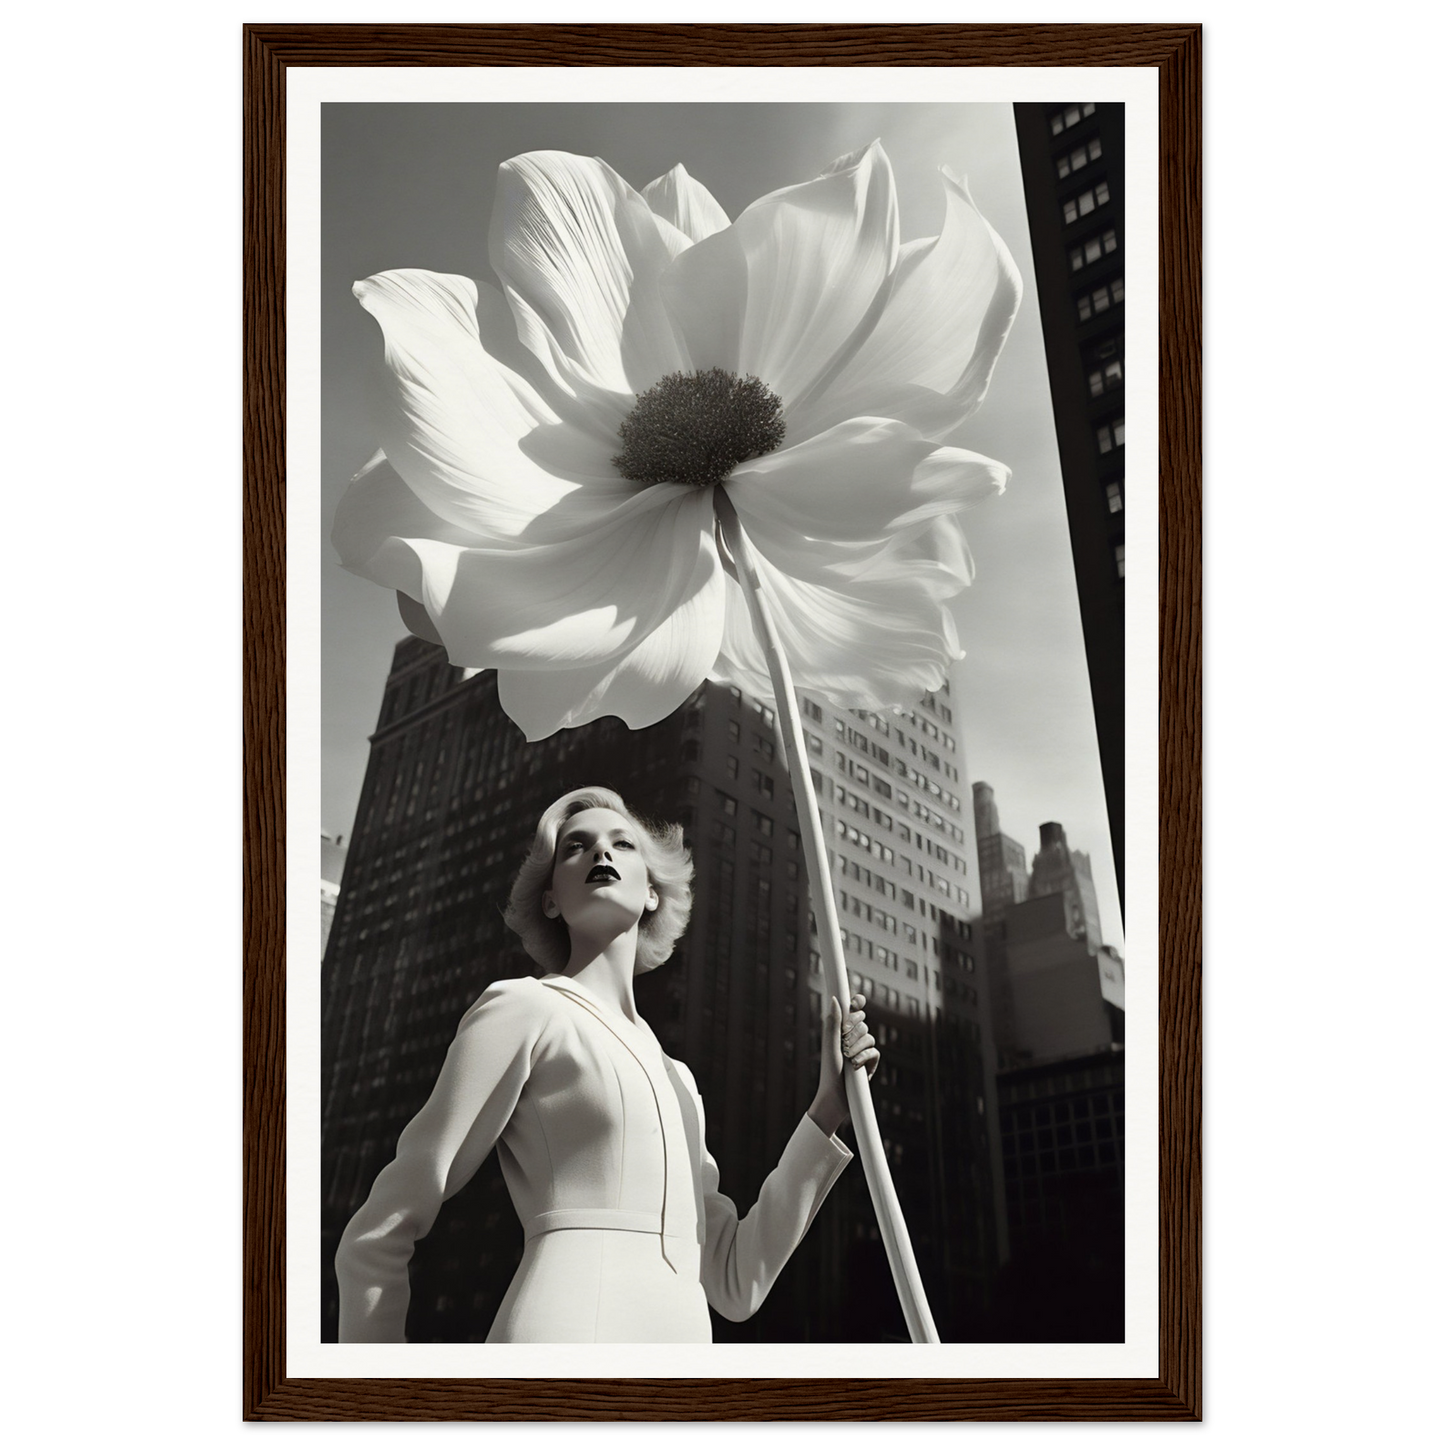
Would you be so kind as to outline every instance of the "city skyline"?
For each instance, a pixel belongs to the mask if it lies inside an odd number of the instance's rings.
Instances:
[[[522,150],[553,147],[600,154],[638,188],[679,160],[711,189],[732,217],[765,191],[810,177],[841,153],[880,136],[896,170],[904,239],[932,233],[938,224],[937,166],[945,164],[968,178],[975,199],[1009,246],[1024,278],[1024,304],[988,397],[972,424],[966,444],[1013,467],[1010,489],[966,519],[978,575],[965,600],[961,639],[969,655],[952,673],[968,777],[998,786],[1005,831],[1027,842],[1044,822],[1059,822],[1094,863],[1106,939],[1124,945],[1052,421],[1011,107],[970,105],[866,106],[510,106],[331,106],[323,134],[323,537],[344,484],[375,448],[365,406],[365,372],[380,358],[380,339],[349,293],[354,279],[393,266],[416,266],[489,278],[484,239],[497,163]],[[323,542],[322,593],[322,824],[333,833],[349,834],[392,648],[404,632],[390,595],[341,571]]]

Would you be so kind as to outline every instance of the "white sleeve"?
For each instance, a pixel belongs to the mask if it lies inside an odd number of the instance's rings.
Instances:
[[[532,980],[514,979],[491,985],[462,1019],[429,1100],[399,1136],[395,1159],[379,1172],[367,1200],[345,1229],[335,1260],[340,1294],[339,1340],[344,1343],[403,1341],[409,1298],[408,1266],[416,1241],[428,1233],[443,1202],[458,1192],[476,1172],[509,1121],[529,1073],[532,1052],[546,1015],[530,992]]]
[[[802,1238],[832,1186],[853,1155],[837,1138],[826,1135],[806,1113],[785,1147],[777,1165],[765,1179],[754,1207],[741,1220],[733,1200],[718,1191],[719,1171],[703,1142],[702,1163],[706,1234],[702,1249],[702,1281],[709,1304],[730,1321],[749,1319],[762,1304],[781,1271]],[[704,1123],[702,1103],[695,1090],[700,1130]]]

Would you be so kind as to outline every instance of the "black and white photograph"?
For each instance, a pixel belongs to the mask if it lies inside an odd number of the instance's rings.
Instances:
[[[323,100],[318,107],[319,789],[318,1175],[311,1327],[321,1345],[473,1346],[442,1369],[388,1359],[380,1373],[507,1372],[519,1346],[638,1346],[628,1373],[645,1373],[658,1345],[1151,1346],[1152,1234],[1137,1224],[1130,1310],[1125,1166],[1153,1170],[1152,1118],[1131,1133],[1125,999],[1152,1007],[1153,961],[1124,947],[1126,574],[1126,332],[1152,357],[1153,299],[1126,329],[1127,102],[1063,84],[1030,100]],[[1132,1092],[1148,1102],[1157,1065],[1146,1050]],[[892,1369],[935,1373],[904,1348]],[[1151,365],[1134,390],[1154,412]],[[1085,1373],[1125,1357],[1082,1353]],[[1154,468],[1146,429],[1138,476]]]

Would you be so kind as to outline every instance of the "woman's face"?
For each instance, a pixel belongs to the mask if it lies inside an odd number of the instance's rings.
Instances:
[[[591,808],[567,818],[559,831],[551,886],[543,900],[552,916],[561,915],[572,933],[598,937],[614,937],[635,926],[643,915],[658,907],[657,893],[651,886],[639,831],[627,818],[609,808]]]

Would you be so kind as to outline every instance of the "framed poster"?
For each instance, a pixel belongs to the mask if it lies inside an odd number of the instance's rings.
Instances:
[[[1198,611],[1201,492],[1198,287],[1200,26],[263,25],[243,25],[244,303],[247,323],[243,437],[244,699],[247,891],[244,900],[244,1420],[597,1419],[1008,1420],[1200,1419],[1198,1157],[1182,1142],[1199,1139],[1199,722]],[[424,1366],[308,1352],[295,1273],[279,1276],[283,1256],[315,1278],[295,1217],[305,1217],[308,1156],[295,1134],[317,1105],[295,1062],[306,1047],[295,1024],[308,983],[279,909],[287,863],[273,840],[295,830],[307,803],[278,784],[283,757],[316,748],[317,715],[295,686],[315,612],[305,566],[315,566],[322,509],[297,488],[319,488],[322,364],[295,364],[319,338],[322,217],[321,107],[346,108],[351,138],[335,155],[374,158],[399,141],[381,107],[404,108],[433,135],[430,156],[464,153],[483,104],[489,130],[517,133],[517,149],[583,149],[565,133],[534,140],[536,107],[571,108],[571,127],[623,146],[641,130],[664,131],[680,145],[690,134],[682,113],[702,110],[715,140],[771,104],[775,155],[815,145],[808,126],[851,108],[1000,107],[1086,94],[1131,105],[1157,123],[1157,152],[1144,143],[1129,194],[1159,214],[1164,242],[1144,274],[1173,304],[1160,307],[1159,352],[1176,358],[1159,387],[1159,611],[1145,635],[1187,640],[1156,679],[1163,733],[1140,765],[1171,801],[1167,828],[1150,800],[1129,840],[1159,846],[1160,874],[1144,873],[1144,926],[1130,926],[1130,948],[1157,954],[1157,1093],[1130,1117],[1159,1119],[1159,1225],[1156,1277],[1144,1286],[1149,1369],[1075,1345],[1020,1361],[1002,1347],[940,1347],[925,1359],[903,1347],[850,1355],[850,1347],[810,1347],[784,1361],[772,1346],[763,1364],[728,1346],[722,1364],[634,1351],[603,1361],[596,1352],[486,1366],[526,1379],[477,1379],[470,1354],[429,1347]],[[1146,404],[1132,407],[1138,451],[1153,445]],[[1140,595],[1153,595],[1148,558],[1132,577]],[[1148,501],[1129,518],[1154,529]],[[928,1379],[926,1390],[899,1388],[901,1379]]]

